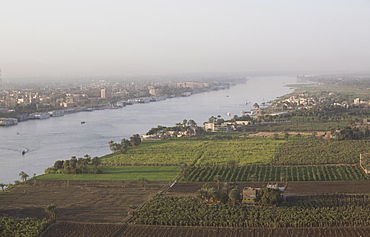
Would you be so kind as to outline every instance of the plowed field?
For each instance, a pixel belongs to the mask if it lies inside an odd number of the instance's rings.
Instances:
[[[148,182],[145,188],[134,181],[130,182],[126,181],[124,186],[121,181],[83,181],[43,180],[37,180],[37,185],[33,186],[29,185],[16,186],[7,192],[0,195],[0,215],[4,214],[22,218],[27,217],[44,218],[48,217],[43,208],[52,203],[56,204],[58,211],[57,220],[64,221],[106,223],[122,223],[128,216],[128,212],[134,210],[130,207],[134,206],[138,207],[157,193],[163,189],[167,182]]]

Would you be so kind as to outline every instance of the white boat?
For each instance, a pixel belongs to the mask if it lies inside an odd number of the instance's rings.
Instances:
[[[29,115],[29,119],[45,119],[50,118],[50,114],[48,113],[33,113]]]
[[[0,118],[0,126],[7,126],[16,125],[18,124],[18,120],[14,118]]]
[[[64,116],[65,115],[65,111],[63,110],[56,110],[49,112],[50,116],[55,117]]]

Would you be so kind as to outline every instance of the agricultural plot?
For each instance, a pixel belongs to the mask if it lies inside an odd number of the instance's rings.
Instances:
[[[199,160],[197,161],[196,165],[200,166],[207,162],[215,166],[222,165],[227,165],[230,160],[235,161],[238,165],[243,166],[243,165],[259,163],[260,164],[269,164],[272,160],[279,146],[280,146],[286,142],[285,140],[274,140],[271,138],[264,138],[256,137],[242,140],[218,141],[209,142],[205,148],[203,154]]]
[[[240,166],[246,166],[251,164],[296,165],[349,164],[354,164],[359,162],[359,154],[362,153],[370,152],[370,140],[347,140],[341,141],[327,140],[309,137],[302,137],[300,138],[291,136],[288,140],[282,139],[280,135],[280,139],[275,140],[271,137],[252,137],[244,139],[209,141],[187,140],[151,143],[142,147],[131,149],[126,154],[112,155],[106,156],[101,158],[102,164],[108,166],[176,166],[181,162],[187,163],[188,165],[203,166],[207,164],[211,166],[226,166],[230,161],[234,161]]]
[[[349,125],[348,124],[347,122],[332,122],[316,121],[314,122],[301,122],[293,123],[295,122],[290,123],[272,124],[269,126],[262,126],[256,127],[256,131],[263,132],[278,132],[289,131],[304,132],[323,131],[329,131],[332,129],[342,128]]]
[[[240,165],[252,164],[256,163],[263,164],[267,164],[271,162],[278,147],[287,141],[283,140],[274,140],[271,138],[260,138],[256,137],[239,140],[215,141],[201,141],[187,140],[179,142],[158,143],[157,145],[144,146],[129,150],[126,154],[122,154],[102,157],[101,163],[108,166],[137,165],[146,166],[144,165],[177,166],[180,162],[184,162],[190,165],[195,164],[198,166],[208,163],[212,165],[227,165],[230,160],[234,160]]]
[[[100,237],[107,236],[114,236],[118,231],[127,226],[124,224],[109,224],[93,223],[95,224],[89,223],[83,223],[61,222],[57,222],[49,227],[46,231],[44,231],[40,237],[59,236],[84,236],[95,237],[102,236]]]
[[[54,203],[58,209],[57,220],[62,221],[100,223],[122,223],[129,217],[128,213],[133,211],[152,197],[170,185],[169,181],[164,182],[148,181],[143,187],[141,183],[134,181],[115,181],[75,180],[39,180],[33,185],[19,185],[12,187],[12,189],[0,195],[0,211],[2,215],[7,215],[17,217],[47,218],[48,216],[44,209],[49,204]]]
[[[0,236],[39,236],[44,229],[49,225],[50,225],[50,220],[46,219],[24,218],[2,217],[0,217]]]
[[[194,237],[208,237],[212,236],[223,237],[267,237],[306,236],[325,237],[329,236],[350,237],[367,236],[370,230],[370,227],[349,227],[297,228],[223,228],[201,227],[182,227],[160,226],[136,225],[95,224],[83,223],[79,223],[59,222],[49,227],[40,237],[57,236],[70,236],[109,237],[156,237],[171,236]],[[121,228],[117,230],[120,226]]]
[[[273,163],[274,164],[289,165],[294,164],[350,164],[359,163],[359,153],[370,152],[370,141],[366,140],[347,140],[339,141],[316,139],[296,139],[286,143],[278,148]]]
[[[338,194],[338,193],[345,194],[356,194],[360,193],[365,194],[370,194],[370,188],[369,181],[316,181],[318,182],[311,181],[309,182],[306,181],[302,182],[277,182],[280,187],[286,186],[286,188],[283,195],[290,196],[294,195],[303,196],[311,195]],[[196,196],[197,192],[205,183],[203,182],[179,182],[169,190],[171,192],[167,192],[163,195],[170,197],[175,197]],[[268,182],[240,182],[237,187],[241,190],[246,187],[262,188],[267,186]],[[208,182],[213,188],[218,188],[217,182]],[[221,188],[225,189],[222,184]]]
[[[368,178],[359,166],[355,165],[337,166],[263,166],[253,165],[255,166],[233,167],[234,168],[226,167],[218,167],[202,168],[192,167],[188,168],[186,180],[192,182],[215,182],[214,178],[216,175],[220,175],[223,181],[232,182],[239,181],[237,182],[255,181],[266,182],[273,181],[277,182],[286,181],[345,181],[368,180]]]
[[[251,227],[274,228],[280,228],[323,227],[364,226],[370,226],[370,195],[321,195],[323,196],[297,197],[292,197],[283,205],[275,208],[240,205],[235,206],[218,204],[208,205],[202,205],[195,197],[155,197],[140,209],[134,219],[134,223],[149,225],[190,226],[229,227],[249,228]]]
[[[46,174],[38,176],[37,175],[37,179],[63,180],[137,180],[141,178],[145,178],[151,181],[171,181],[179,175],[180,169],[179,167],[169,166],[100,166],[99,168],[104,172],[101,174]]]
[[[102,164],[109,166],[126,165],[143,165],[141,166],[150,165],[159,165],[164,166],[173,165],[177,165],[181,162],[184,162],[188,164],[193,164],[203,154],[203,150],[205,146],[207,146],[208,142],[202,141],[184,141],[182,142],[178,142],[158,143],[158,145],[145,146],[134,149],[130,149],[126,154],[122,154],[116,155],[109,157],[103,157],[101,160]]]

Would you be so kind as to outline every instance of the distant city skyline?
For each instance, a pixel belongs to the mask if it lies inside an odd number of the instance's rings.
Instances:
[[[347,1],[343,0],[317,1],[269,0],[253,1],[249,0],[221,1],[172,1],[166,0],[150,1],[146,0],[130,1],[68,1],[58,2],[42,0],[30,1],[21,0],[4,2],[0,10],[0,67],[4,81],[16,77],[37,77],[132,76],[165,74],[280,71],[345,71],[350,72],[369,71],[370,53],[370,33],[368,29],[370,25],[370,1],[366,0]]]

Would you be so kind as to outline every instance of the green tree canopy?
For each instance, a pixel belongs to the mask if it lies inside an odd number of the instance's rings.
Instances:
[[[279,189],[271,188],[264,188],[259,190],[257,195],[256,200],[260,205],[267,206],[276,206],[282,203],[283,202],[283,198]]]

